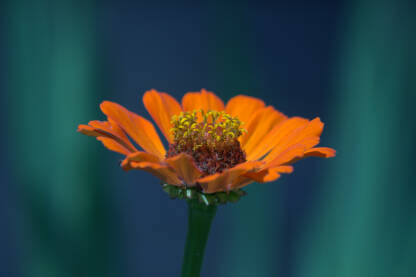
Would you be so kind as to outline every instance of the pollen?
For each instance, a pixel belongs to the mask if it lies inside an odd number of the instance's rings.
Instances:
[[[173,116],[171,122],[173,127],[171,130],[173,137],[173,142],[170,146],[166,157],[172,157],[180,153],[185,153],[190,155],[194,158],[196,166],[204,173],[204,176],[213,174],[235,166],[246,161],[245,154],[240,145],[238,138],[247,131],[241,127],[242,123],[237,117],[233,117],[223,111],[219,112],[213,110],[205,112],[202,110],[195,110],[191,112],[182,112],[178,115]]]

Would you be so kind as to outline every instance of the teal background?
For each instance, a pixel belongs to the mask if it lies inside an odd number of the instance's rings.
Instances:
[[[115,101],[150,119],[141,102],[142,93],[151,88],[168,92],[180,99],[185,92],[208,88],[226,100],[239,93],[257,96],[290,116],[319,117],[326,123],[321,145],[336,148],[338,157],[331,159],[307,159],[296,164],[294,173],[269,184],[252,184],[247,189],[248,195],[239,202],[219,208],[208,243],[202,276],[283,276],[287,277],[380,276],[416,277],[416,211],[415,164],[416,118],[413,112],[416,101],[416,8],[414,1],[363,0],[349,1],[255,1],[195,3],[191,2],[91,1],[4,0],[0,5],[0,111],[1,123],[0,149],[3,156],[0,172],[0,276],[58,277],[63,276],[179,276],[187,225],[187,210],[184,202],[170,200],[162,191],[156,178],[144,172],[123,172],[118,165],[122,157],[105,149],[96,141],[76,132],[77,124],[104,118],[98,107],[102,100]]]

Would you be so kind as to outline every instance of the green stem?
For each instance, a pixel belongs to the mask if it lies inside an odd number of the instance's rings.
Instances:
[[[205,246],[207,241],[212,220],[216,214],[217,206],[213,205],[206,205],[198,202],[197,200],[190,200],[188,203],[189,210],[188,221],[188,231],[187,238],[183,260],[182,271],[182,277],[199,277],[203,260]]]

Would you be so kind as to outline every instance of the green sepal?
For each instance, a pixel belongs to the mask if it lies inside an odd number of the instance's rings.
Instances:
[[[195,200],[200,203],[207,206],[214,206],[230,202],[234,203],[238,201],[243,196],[246,194],[244,190],[239,189],[226,192],[220,192],[209,194],[203,192],[194,187],[180,187],[166,184],[162,184],[163,189],[170,197],[172,199],[178,198],[179,199],[186,199],[187,201],[191,201]]]

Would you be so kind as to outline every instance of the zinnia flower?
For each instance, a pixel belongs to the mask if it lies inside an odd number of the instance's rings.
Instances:
[[[290,173],[294,170],[292,164],[300,159],[313,156],[329,158],[335,156],[335,150],[325,147],[317,147],[324,124],[317,118],[310,120],[299,117],[288,117],[271,106],[266,106],[262,100],[250,96],[240,95],[231,98],[226,105],[213,93],[202,89],[201,92],[190,92],[185,94],[180,105],[170,94],[154,90],[146,91],[143,97],[144,105],[170,146],[165,148],[153,124],[146,119],[113,102],[105,101],[99,107],[107,117],[107,121],[90,121],[88,125],[79,125],[78,131],[86,135],[95,137],[111,150],[126,156],[121,165],[124,170],[138,169],[146,171],[160,178],[163,183],[179,187],[193,188],[205,194],[235,191],[253,182],[270,182],[279,178],[282,173]]]

